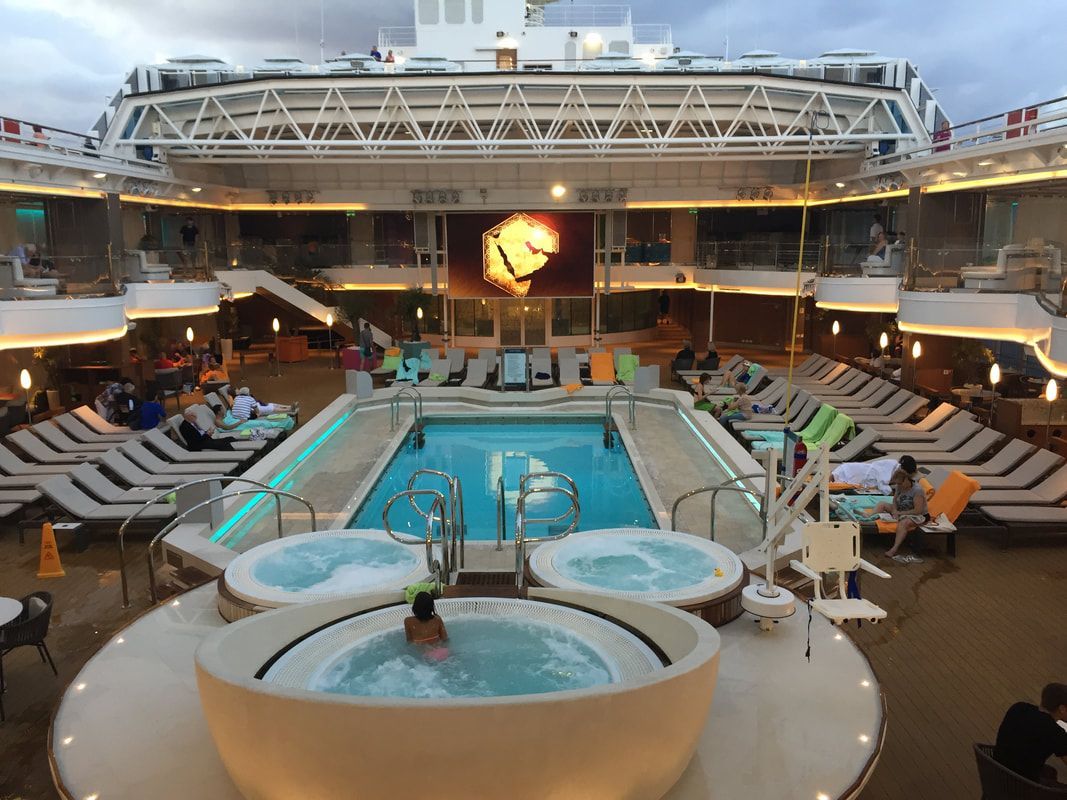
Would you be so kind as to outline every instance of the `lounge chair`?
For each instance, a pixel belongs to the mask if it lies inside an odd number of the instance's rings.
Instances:
[[[935,441],[901,442],[883,440],[874,446],[878,451],[885,453],[897,453],[902,452],[938,454],[951,452],[959,448],[969,439],[978,433],[984,426],[976,420],[959,415],[944,426],[939,437]],[[926,459],[943,463],[950,463],[932,455]]]
[[[561,361],[565,359],[570,359],[577,360],[577,352],[575,347],[559,347],[557,350],[557,361]]]
[[[815,415],[824,404],[812,395],[805,393],[798,393],[789,406],[789,416],[777,415],[755,415],[749,420],[733,423],[732,428],[736,431],[781,431],[787,423],[794,429],[799,429],[807,424],[810,419]]]
[[[614,385],[616,372],[614,364],[614,359],[611,353],[599,352],[596,353],[590,352],[590,377],[593,385]]]
[[[633,350],[629,347],[622,346],[624,347],[617,347],[613,349],[614,367],[617,372],[619,366],[619,358],[623,355],[631,355]]]
[[[139,486],[162,487],[172,487],[207,477],[217,477],[222,475],[222,470],[217,467],[221,465],[213,465],[213,471],[195,473],[180,473],[160,474],[147,471],[132,461],[120,448],[100,455],[98,463],[114,474],[125,483],[135,487]]]
[[[427,378],[420,380],[419,385],[425,387],[432,387],[441,386],[448,383],[451,372],[452,365],[450,359],[432,359],[429,371]]]
[[[929,404],[928,400],[924,397],[910,393],[905,390],[901,390],[875,410],[856,410],[853,415],[858,424],[902,423],[910,419]]]
[[[42,493],[52,502],[76,521],[120,523],[134,513],[140,511],[138,518],[147,521],[157,521],[170,519],[174,516],[176,507],[171,504],[155,504],[145,507],[143,503],[101,504],[80,490],[68,476],[56,476],[42,482],[39,487]]]
[[[547,359],[551,362],[551,349],[548,347],[533,347],[531,353],[531,361],[534,359]]]
[[[1001,475],[1015,467],[1026,458],[1032,455],[1037,448],[1030,444],[1019,439],[1012,439],[1007,445],[1002,448],[987,461],[981,464],[952,465],[947,467],[978,478],[985,486],[985,478]],[[925,460],[921,467],[933,470],[942,465],[935,461]],[[1037,475],[1031,483],[1037,480],[1042,475]],[[1048,472],[1054,464],[1043,471]],[[1051,451],[1039,451],[1047,453]]]
[[[467,375],[460,385],[470,387],[481,388],[485,386],[488,378],[488,362],[478,358],[467,362]]]
[[[371,375],[383,375],[394,374],[399,366],[403,363],[403,357],[401,348],[397,347],[385,348],[382,363],[380,366],[371,371]]]
[[[478,359],[484,361],[487,365],[489,374],[495,373],[499,354],[496,348],[479,348],[478,353]]]
[[[808,449],[814,449],[820,446],[829,430],[840,415],[838,410],[825,403],[805,427],[797,431],[797,436],[804,441]],[[784,431],[744,431],[741,436],[753,442],[753,449],[757,450],[761,449],[780,448],[784,440]],[[837,444],[843,433],[831,444]],[[849,418],[848,424],[854,428]]]
[[[1067,531],[1067,508],[1059,506],[1029,505],[980,505],[979,510],[986,518],[997,524],[1002,532],[1004,547],[1010,546],[1014,535],[1021,533],[1054,533],[1061,534]]]
[[[1014,470],[1003,476],[973,476],[980,484],[982,490],[1014,490],[1030,488],[1050,472],[1063,463],[1063,458],[1050,451],[1041,449]],[[929,480],[935,487],[940,486],[952,471],[950,466],[936,465],[930,468]]]
[[[62,453],[93,453],[105,451],[116,446],[117,442],[105,442],[87,443],[77,441],[68,436],[58,427],[47,420],[33,425],[29,428],[47,444]]]
[[[967,421],[974,422],[975,418],[973,414],[964,411],[951,416],[943,416],[940,424],[933,427],[920,429],[916,428],[911,429],[892,427],[879,428],[883,435],[883,440],[888,443],[886,447],[892,447],[892,442],[931,442],[936,441],[956,427],[964,425]]]
[[[256,439],[244,438],[251,435],[250,429],[229,431],[218,429],[212,438],[229,441],[235,450],[256,451],[265,449],[272,439],[276,439],[283,432],[277,428],[259,428],[260,434],[266,438]],[[187,407],[186,411],[192,411],[196,414],[198,425],[205,431],[215,426],[215,416],[207,406],[200,404],[195,404]],[[180,427],[183,417],[178,415],[173,415],[166,421],[175,436],[181,437]]]
[[[579,364],[576,357],[570,358],[560,357],[558,364],[559,368],[559,381],[561,386],[565,387],[577,385],[582,385],[583,382],[581,378]]]
[[[157,497],[161,491],[159,487],[139,487],[128,489],[124,489],[118,486],[102,473],[96,466],[88,464],[80,464],[68,475],[75,483],[106,503],[145,503]]]
[[[140,442],[127,442],[119,445],[118,450],[127,456],[144,470],[157,475],[196,475],[227,474],[237,469],[238,465],[237,461],[224,462],[170,463],[165,461],[152,453]],[[101,457],[101,463],[106,463],[105,459]],[[103,456],[110,455],[106,452]]]
[[[70,464],[82,462],[90,459],[100,453],[59,453],[47,446],[44,442],[28,429],[23,429],[7,435],[7,439],[19,447],[26,455],[43,464]]]
[[[248,451],[201,451],[193,452],[178,444],[160,429],[153,429],[145,434],[145,442],[149,444],[166,458],[175,463],[191,463],[234,462],[244,461],[252,457],[253,453]]]
[[[555,382],[552,375],[552,366],[551,359],[543,356],[539,357],[535,356],[531,361],[530,372],[530,382],[531,388],[545,388],[555,386]],[[547,350],[547,348],[536,348],[538,349]]]
[[[878,432],[870,429],[864,429],[837,450],[830,450],[829,457],[831,463],[838,464],[855,460],[880,438]]]
[[[950,556],[956,556],[956,535],[957,529],[955,523],[979,490],[979,485],[976,480],[955,470],[938,486],[928,501],[927,506],[930,522],[918,527],[923,534],[946,534],[946,548]],[[896,523],[892,523],[880,521],[877,526],[880,533],[895,533]]]
[[[8,488],[0,489],[0,504],[12,504],[20,506],[29,505],[38,502],[41,498],[41,493],[34,488]]]
[[[1060,467],[1039,483],[1028,489],[982,489],[973,496],[972,502],[979,506],[996,505],[1051,505],[1061,503],[1067,496],[1067,464]]]
[[[828,398],[833,397],[846,398],[850,398],[858,392],[861,388],[866,386],[873,378],[869,375],[859,370],[852,370],[839,382],[825,388],[816,390],[821,395]]]
[[[806,360],[799,365],[795,365],[794,372],[794,376],[807,376],[811,374],[824,364],[832,360],[818,354],[812,353]]]
[[[847,373],[851,368],[846,364],[842,363],[838,363],[819,377],[812,378],[808,378],[801,376],[795,376],[794,381],[799,385],[803,385],[812,390],[817,390],[820,386],[828,388]]]
[[[108,422],[103,418],[93,409],[88,406],[80,406],[73,409],[70,413],[78,417],[84,424],[97,433],[108,434],[123,434],[132,436],[136,436],[138,432],[124,426],[117,426]]]
[[[930,458],[940,464],[959,465],[967,464],[979,458],[994,447],[1004,438],[1004,434],[989,428],[983,428],[966,441],[955,450],[936,454],[929,454]],[[915,454],[924,455],[924,451],[911,450],[905,445],[899,448],[899,452],[892,452],[880,457],[901,457],[906,454]],[[900,443],[887,443],[883,441],[878,443],[875,447],[886,446]]]
[[[616,355],[616,378],[622,385],[632,385],[635,379],[637,370],[640,365],[639,357],[629,353],[625,353],[620,355]]]
[[[141,431],[131,431],[120,433],[98,433],[84,423],[76,416],[70,413],[65,413],[54,418],[55,423],[75,440],[88,443],[101,442],[120,442],[135,438],[140,435]]]
[[[461,374],[466,366],[466,352],[464,348],[445,348],[446,358],[450,365],[450,375],[456,375]]]
[[[841,406],[852,408],[858,413],[863,413],[869,415],[887,413],[899,407],[905,400],[914,395],[906,390],[899,389],[892,383],[886,382],[868,395],[862,397],[842,398],[838,401]],[[900,397],[898,401],[892,402],[896,397]]]
[[[66,474],[73,468],[74,464],[41,464],[26,462],[21,459],[4,446],[0,445],[0,469],[11,476],[31,476],[43,479],[55,474]]]
[[[392,381],[392,386],[413,386],[419,384],[419,373],[420,359],[416,358],[409,358],[402,362],[396,369],[395,377]]]
[[[914,431],[929,432],[941,426],[960,410],[956,405],[943,402],[921,420],[915,423],[901,422],[886,422],[870,423],[874,428],[890,433],[896,431]]]

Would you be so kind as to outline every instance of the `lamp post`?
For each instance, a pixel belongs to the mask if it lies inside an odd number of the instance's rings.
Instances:
[[[1050,378],[1045,390],[1045,398],[1048,402],[1048,413],[1046,435],[1046,448],[1050,448],[1051,432],[1051,420],[1053,404],[1058,396],[1058,385],[1054,379]]]
[[[193,350],[194,332],[191,326],[186,328],[185,337],[189,346],[189,351],[190,365],[194,381],[197,385],[199,382],[198,380],[200,368],[200,362]]]
[[[328,330],[328,347],[330,354],[330,370],[335,368],[333,348],[332,347],[332,326],[334,322],[333,314],[328,312],[325,319]]]
[[[833,346],[833,356],[836,361],[836,340],[837,336],[840,332],[841,328],[838,320],[834,320],[832,324]]]
[[[882,358],[885,359],[885,352],[888,346],[889,342],[889,338],[887,332],[883,331],[880,336],[879,340],[879,344],[881,352]]]
[[[994,362],[991,367],[989,373],[989,380],[991,385],[992,391],[990,414],[990,426],[995,428],[995,416],[996,388],[1001,378],[1001,371],[998,363]]]
[[[416,318],[413,330],[412,341],[415,342],[421,341],[421,337],[419,329],[419,324],[425,315],[421,306],[416,308]]]
[[[918,362],[922,353],[921,341],[917,340],[913,344],[912,350],[913,366],[913,384],[912,388],[914,389],[918,386],[917,377]]]
[[[273,318],[272,322],[272,326],[275,336],[275,365],[273,375],[273,377],[281,377],[280,364],[280,354],[279,345],[280,323],[278,318]]]
[[[29,392],[32,385],[32,379],[28,369],[22,369],[20,373],[20,386],[24,389],[26,397],[26,424],[32,424],[30,401],[30,396]]]

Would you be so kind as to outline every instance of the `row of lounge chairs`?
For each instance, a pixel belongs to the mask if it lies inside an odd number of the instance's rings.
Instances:
[[[796,397],[789,422],[794,430],[816,416],[848,415],[856,426],[856,436],[830,454],[834,462],[861,460],[864,453],[871,459],[898,459],[904,455],[913,455],[936,493],[948,483],[967,496],[957,520],[948,520],[968,527],[1000,529],[1007,542],[1022,529],[1035,532],[1067,533],[1067,465],[1060,456],[985,426],[970,413],[948,403],[940,403],[921,418],[915,417],[931,405],[927,399],[835,360],[813,354],[794,373]],[[734,425],[742,431],[753,428],[751,421]],[[804,404],[795,411],[797,401]]]
[[[273,444],[269,433],[257,440],[234,438],[232,451],[190,451],[179,444],[161,428],[140,431],[110,424],[86,405],[47,421],[7,434],[7,440],[21,455],[0,444],[0,519],[13,520],[21,513],[20,527],[49,519],[67,520],[92,526],[107,523],[112,531],[133,512],[165,491],[193,480],[242,472],[256,456]],[[139,515],[142,527],[175,517],[175,505],[165,502],[152,504]],[[213,424],[214,414],[205,406],[193,406],[204,428]],[[176,432],[182,417],[168,419],[168,425]]]

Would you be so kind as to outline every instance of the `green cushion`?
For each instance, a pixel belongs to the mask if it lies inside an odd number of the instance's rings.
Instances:
[[[402,364],[403,359],[402,355],[397,355],[393,356],[385,356],[382,365],[383,369],[390,370],[390,371],[395,370]]]
[[[635,377],[636,368],[640,365],[640,360],[638,356],[631,354],[623,354],[618,357],[617,380],[624,381],[633,381]]]

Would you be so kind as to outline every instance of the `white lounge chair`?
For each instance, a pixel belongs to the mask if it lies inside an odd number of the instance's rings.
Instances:
[[[879,433],[868,428],[861,431],[848,442],[840,448],[829,452],[829,460],[835,464],[853,461],[865,451],[879,439]]]
[[[466,352],[464,348],[445,348],[445,356],[450,364],[450,374],[455,375],[461,373],[464,369],[466,365]]]
[[[55,423],[67,434],[74,439],[81,442],[90,443],[111,442],[115,443],[129,440],[140,435],[141,431],[131,431],[124,433],[98,433],[86,425],[77,417],[70,413],[65,413],[54,418]]]
[[[954,450],[933,454],[928,451],[911,450],[907,444],[881,442],[875,445],[876,448],[885,445],[897,444],[897,450],[886,454],[881,458],[892,457],[901,457],[906,454],[917,454],[921,458],[928,457],[940,464],[963,465],[971,462],[980,457],[1004,438],[1004,434],[989,428],[982,428]]]
[[[21,261],[18,257],[10,256],[0,256],[0,297],[7,299],[14,299],[56,296],[59,280],[54,278],[29,278],[25,277]]]
[[[1009,473],[1002,476],[970,476],[979,481],[982,490],[996,490],[1029,489],[1052,470],[1063,463],[1063,458],[1050,451],[1041,449]],[[941,485],[953,469],[952,465],[935,465],[930,468],[929,481],[935,488]]]
[[[531,360],[530,369],[530,384],[531,388],[545,388],[555,386],[555,382],[552,375],[552,364],[550,358],[536,357]]]
[[[242,438],[239,431],[231,431],[217,430],[212,438],[230,441],[235,450],[263,450],[268,443],[267,439],[275,438],[282,432],[278,428],[260,428],[260,433],[266,438],[254,440]],[[215,425],[215,416],[207,406],[202,404],[195,404],[186,408],[196,414],[199,426],[207,431]],[[179,415],[173,415],[166,421],[170,428],[176,435],[180,436],[180,427],[183,417]]]
[[[882,433],[883,440],[888,443],[897,442],[934,442],[958,426],[963,425],[967,420],[974,422],[975,416],[969,412],[961,411],[952,415],[939,414],[940,422],[932,426],[914,427],[910,429],[891,426],[877,427]],[[892,447],[891,443],[886,447]]]
[[[172,487],[207,477],[219,477],[222,473],[216,464],[213,472],[160,474],[150,472],[140,467],[119,450],[113,450],[101,455],[98,463],[114,474],[125,483],[135,487],[139,486],[158,487]]]
[[[60,453],[50,448],[39,438],[28,429],[23,429],[7,435],[7,439],[19,447],[26,455],[42,464],[73,464],[88,460],[100,453]]]
[[[35,489],[31,488],[4,488],[0,490],[0,504],[12,504],[23,506],[33,504],[41,499],[41,493]]]
[[[171,519],[175,513],[175,506],[170,504],[156,504],[146,507],[141,503],[101,504],[83,492],[66,476],[56,476],[42,482],[39,487],[42,493],[52,502],[77,521],[118,523],[123,521],[133,513],[140,511],[138,518],[147,521],[157,521]]]
[[[178,444],[160,429],[154,429],[145,433],[144,441],[149,444],[165,457],[176,463],[240,462],[251,458],[253,453],[246,451],[203,451],[193,452]]]
[[[854,522],[816,522],[805,525],[802,534],[802,561],[791,560],[790,566],[796,571],[812,580],[814,585],[814,598],[811,603],[811,608],[829,619],[836,625],[855,619],[876,623],[887,617],[885,610],[865,599],[848,598],[846,583],[848,574],[859,569],[882,578],[891,578],[889,574],[861,558],[860,526]],[[838,599],[830,599],[823,596],[823,580],[826,573],[836,573]]]
[[[478,358],[470,360],[467,364],[467,373],[466,377],[460,385],[468,387],[481,388],[485,386],[488,378],[488,372],[489,362]]]
[[[905,442],[891,441],[885,438],[875,445],[875,449],[885,453],[905,451],[915,453],[945,453],[954,451],[979,432],[983,427],[981,423],[973,419],[969,419],[960,414],[942,428],[941,434],[935,441]],[[942,463],[947,463],[930,455],[929,460],[938,460]]]
[[[71,413],[77,417],[87,426],[97,433],[106,434],[123,434],[132,436],[136,436],[140,433],[125,426],[117,426],[110,423],[103,418],[93,409],[88,406],[78,406]]]
[[[563,357],[561,356],[558,363],[559,371],[559,381],[561,386],[581,385],[583,382],[581,378],[579,364],[576,357]]]
[[[118,443],[114,442],[103,442],[89,443],[77,441],[68,436],[58,427],[50,422],[50,421],[33,424],[30,429],[52,448],[64,453],[97,453],[113,448]]]
[[[1050,453],[1051,451],[1044,450],[1034,454],[1036,447],[1019,439],[1014,439],[983,464],[951,465],[943,465],[952,470],[958,471],[970,476],[977,478],[984,487],[988,478],[1002,475],[1017,466],[1025,459],[1029,461],[1033,460],[1042,453]],[[923,467],[933,470],[942,465],[934,461],[924,459]],[[1062,460],[1057,457],[1058,461],[1050,465],[1044,472],[1048,471]],[[1042,475],[1036,475],[1031,483],[1037,480]],[[1010,488],[1005,486],[996,488]]]
[[[198,476],[222,473],[227,474],[237,469],[238,465],[237,461],[223,462],[169,463],[150,452],[141,442],[127,442],[119,445],[118,449],[143,469],[157,475],[194,475]],[[105,463],[103,457],[100,463]]]
[[[983,506],[992,505],[1055,505],[1067,498],[1067,465],[1060,467],[1039,483],[1028,489],[982,489],[971,496],[972,504]]]
[[[426,378],[420,380],[418,385],[421,387],[432,387],[441,386],[447,384],[451,371],[451,360],[447,359],[431,359],[430,369]]]
[[[143,503],[152,500],[159,495],[162,490],[158,487],[138,487],[127,489],[118,486],[103,474],[96,466],[89,464],[81,464],[70,472],[69,477],[78,485],[82,487],[100,500],[107,503]]]
[[[41,464],[26,462],[21,459],[4,446],[0,445],[0,470],[11,476],[30,476],[42,479],[55,474],[66,474],[73,468],[74,464]]]
[[[148,253],[143,250],[128,250],[126,260],[129,282],[169,281],[171,277],[171,268],[168,264],[148,260]]]

